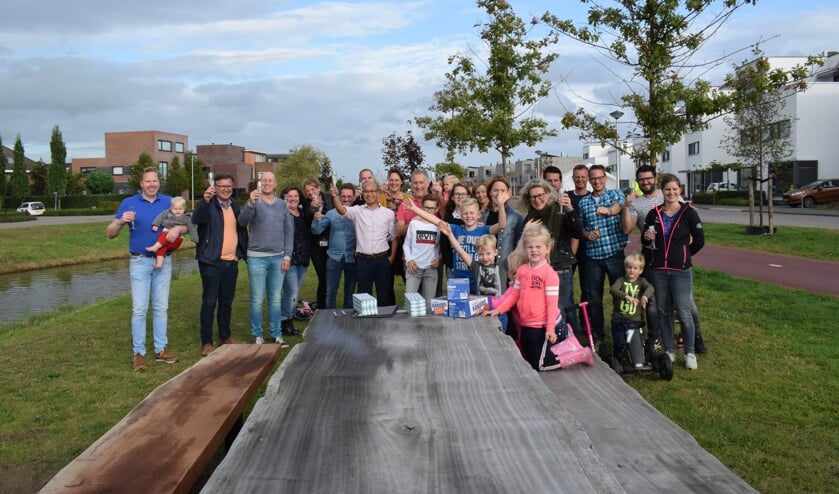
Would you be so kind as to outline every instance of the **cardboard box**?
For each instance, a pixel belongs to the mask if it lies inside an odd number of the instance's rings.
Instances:
[[[468,278],[453,278],[448,280],[447,281],[447,296],[448,300],[469,300],[469,292],[470,284]]]
[[[436,297],[431,300],[431,314],[438,316],[448,316],[448,301],[446,297]]]
[[[448,316],[458,318],[469,318],[480,315],[484,312],[489,310],[489,304],[486,296],[470,296],[468,300],[448,300]]]

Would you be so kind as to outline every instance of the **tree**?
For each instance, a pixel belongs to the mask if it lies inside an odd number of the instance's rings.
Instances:
[[[543,78],[559,55],[548,50],[557,41],[558,35],[551,33],[543,38],[527,39],[538,22],[527,26],[513,11],[506,0],[478,0],[477,5],[487,11],[490,21],[479,24],[481,40],[487,45],[489,55],[485,62],[462,54],[451,56],[447,62],[455,67],[446,76],[444,88],[434,93],[435,102],[429,109],[440,115],[420,117],[414,121],[425,131],[425,139],[433,140],[452,157],[455,152],[462,153],[475,150],[485,152],[491,148],[499,152],[504,165],[515,147],[524,144],[532,146],[547,137],[556,135],[556,131],[549,128],[547,122],[532,115],[533,105],[549,94],[551,82]],[[484,71],[479,68],[482,63]]]
[[[198,157],[198,156],[188,151],[185,155],[185,172],[189,181],[189,185],[191,193],[190,199],[193,199],[193,190],[196,197],[200,197],[203,192],[209,185],[203,171],[203,163]]]
[[[281,191],[285,188],[291,186],[302,187],[302,182],[308,178],[316,178],[321,176],[325,165],[330,166],[328,157],[321,151],[308,144],[292,149],[289,157],[278,164],[276,169],[277,183],[277,189]]]
[[[30,189],[32,195],[44,195],[48,194],[47,187],[48,168],[41,160],[30,169],[29,176],[31,183]]]
[[[2,136],[0,136],[0,169],[0,190],[0,208],[3,205],[7,190],[7,186],[5,172],[8,162],[2,143]]]
[[[448,162],[444,163],[439,163],[435,165],[434,171],[438,177],[444,177],[448,175],[456,175],[459,179],[465,177],[465,172],[464,168],[460,165],[456,163],[452,162]]]
[[[68,177],[68,182],[66,191],[66,195],[70,196],[77,195],[81,195],[86,189],[85,184],[86,178],[84,174],[80,172],[76,172]]]
[[[592,1],[588,13],[588,26],[576,27],[571,20],[562,20],[547,12],[541,19],[563,35],[595,48],[631,70],[632,76],[624,82],[629,92],[621,97],[622,105],[615,102],[601,102],[613,109],[616,105],[634,112],[637,128],[627,130],[627,137],[640,135],[646,137],[648,143],[629,152],[633,160],[656,166],[658,156],[688,132],[703,130],[707,127],[706,116],[717,114],[729,107],[728,94],[712,90],[709,83],[698,78],[690,80],[692,73],[698,70],[704,71],[723,62],[719,60],[703,63],[693,62],[697,51],[742,5],[755,4],[757,0],[623,0],[613,7],[604,7]],[[616,124],[580,108],[574,112],[567,112],[562,119],[564,128],[579,128],[582,139],[618,142]]]
[[[751,169],[751,179],[749,183],[750,227],[754,227],[755,189],[756,184],[760,197],[763,183],[768,182],[766,189],[769,201],[769,234],[774,233],[771,195],[773,190],[773,178],[771,169],[791,159],[793,148],[790,140],[791,122],[784,114],[787,98],[799,91],[806,90],[806,68],[798,65],[789,70],[773,68],[758,46],[753,51],[756,58],[751,62],[736,69],[734,73],[728,76],[723,87],[732,93],[732,112],[723,118],[729,128],[722,141],[725,150],[740,161],[744,167]],[[759,232],[763,233],[763,201],[761,196],[759,203]],[[810,57],[807,65],[820,64],[820,60]]]
[[[114,180],[112,176],[97,170],[92,172],[86,177],[85,184],[86,188],[93,194],[110,194],[113,190],[114,184]]]
[[[414,138],[411,130],[407,130],[404,138],[395,132],[383,139],[383,163],[389,168],[396,168],[406,177],[410,177],[413,173],[422,166],[425,156],[421,148]]]
[[[48,169],[46,191],[49,193],[58,192],[59,196],[66,195],[67,184],[66,149],[61,132],[57,124],[53,128],[50,144],[51,156],[51,161]]]
[[[326,158],[323,162],[321,166],[321,172],[319,177],[319,181],[327,188],[331,187],[334,183],[334,175],[330,159]]]
[[[130,171],[129,184],[136,189],[140,189],[140,183],[143,172],[146,168],[151,168],[158,169],[157,163],[154,162],[152,158],[147,152],[143,151],[140,155],[137,162],[131,166]]]
[[[185,191],[189,191],[191,186],[191,178],[187,170],[180,163],[179,157],[175,156],[170,163],[169,172],[166,182],[166,193],[172,196],[181,196]]]
[[[9,180],[7,196],[11,199],[13,204],[17,204],[24,200],[30,194],[29,181],[27,175],[25,162],[24,149],[20,136],[18,134],[13,150],[13,170]]]

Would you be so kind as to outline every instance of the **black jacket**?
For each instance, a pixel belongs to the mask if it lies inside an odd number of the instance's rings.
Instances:
[[[222,209],[218,199],[214,196],[208,205],[203,199],[199,201],[192,215],[193,224],[197,225],[200,241],[196,247],[196,259],[200,262],[210,263],[219,261],[221,253],[224,226]],[[245,259],[246,255],[248,240],[247,228],[238,224],[240,209],[239,205],[231,199],[230,203],[235,217],[238,240],[236,255],[239,259]]]
[[[698,213],[690,204],[683,204],[674,219],[670,234],[666,243],[663,230],[662,206],[657,206],[647,214],[645,225],[655,227],[656,235],[654,243],[644,240],[642,231],[642,243],[648,265],[652,269],[686,270],[692,267],[692,256],[699,252],[704,245],[704,233]],[[653,243],[655,249],[651,249]]]
[[[558,202],[552,202],[540,211],[530,208],[524,220],[524,224],[532,220],[540,220],[551,234],[554,244],[550,254],[550,262],[553,269],[557,271],[563,271],[571,268],[578,261],[571,249],[571,238],[581,238],[581,228],[578,214],[576,209],[570,212],[561,211]]]

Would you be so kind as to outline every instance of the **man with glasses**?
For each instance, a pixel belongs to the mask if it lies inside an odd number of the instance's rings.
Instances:
[[[637,196],[634,190],[626,197],[621,215],[622,231],[628,235],[636,225],[643,236],[645,229],[645,221],[648,214],[654,207],[663,203],[663,195],[657,184],[656,169],[649,165],[642,165],[636,169],[636,181],[641,192],[642,196]],[[649,340],[647,350],[650,354],[660,336],[658,321],[658,315],[654,296],[649,300],[646,312],[646,317]],[[706,354],[707,350],[702,339],[699,329],[698,309],[692,299],[692,312],[695,328],[695,352],[699,354]],[[651,263],[650,251],[646,250],[642,253],[646,259],[644,277],[649,280],[648,276]]]
[[[391,210],[379,205],[379,187],[375,180],[365,182],[362,186],[362,197],[366,203],[362,206],[345,206],[341,201],[337,188],[333,186],[331,192],[335,208],[340,215],[352,221],[356,235],[356,267],[358,292],[372,294],[374,285],[379,305],[388,306],[396,304],[393,286],[392,266],[396,255],[397,239],[394,214]]]
[[[233,177],[229,174],[221,173],[216,175],[215,182],[204,191],[203,200],[198,203],[192,217],[194,223],[198,228],[200,242],[195,250],[202,282],[203,291],[200,318],[200,332],[202,347],[202,356],[208,356],[213,350],[213,319],[216,314],[218,325],[219,345],[235,343],[231,336],[230,321],[238,274],[238,262],[246,257],[248,238],[246,227],[238,224],[240,209],[239,205],[231,199],[233,192]]]
[[[579,201],[579,213],[583,236],[586,240],[586,256],[584,262],[584,272],[580,275],[585,277],[584,300],[589,302],[588,311],[595,338],[602,345],[604,338],[604,321],[603,306],[604,282],[607,276],[611,286],[624,274],[624,253],[627,237],[622,228],[621,213],[625,200],[623,193],[616,189],[606,189],[607,174],[603,165],[592,165],[589,170],[589,181],[593,191]],[[606,355],[602,347],[598,349],[601,356]]]

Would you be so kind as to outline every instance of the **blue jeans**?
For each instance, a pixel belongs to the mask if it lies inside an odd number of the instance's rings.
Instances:
[[[299,292],[305,278],[308,269],[308,265],[291,265],[285,276],[283,283],[282,305],[281,316],[282,320],[287,320],[292,319],[295,313],[297,305]]]
[[[337,261],[329,256],[326,261],[326,304],[325,308],[337,308],[337,293],[342,274],[344,278],[344,286],[343,309],[350,309],[353,307],[352,300],[352,294],[354,293],[356,282],[356,264],[352,262]]]
[[[652,270],[650,282],[654,285],[657,302],[659,323],[665,351],[671,352],[675,351],[673,328],[671,316],[672,306],[674,306],[681,325],[685,348],[685,353],[694,353],[695,329],[692,313],[692,270]]]
[[[146,321],[150,299],[152,305],[153,317],[152,321],[154,348],[155,354],[162,351],[168,346],[167,328],[168,306],[172,267],[172,258],[168,256],[164,257],[163,267],[154,270],[155,256],[131,256],[129,268],[132,298],[132,312],[131,323],[133,347],[133,354],[146,355]]]
[[[374,284],[376,291],[376,296],[379,306],[389,306],[395,304],[395,297],[393,293],[393,278],[392,267],[387,256],[384,256],[376,259],[357,258],[357,278],[358,284],[357,289],[359,293],[367,293],[372,295]]]
[[[573,273],[570,268],[563,271],[557,271],[560,283],[559,299],[558,301],[560,310],[562,315],[562,319],[566,326],[570,324],[573,330],[576,335],[582,335],[579,325],[579,321],[575,310],[570,311],[566,311],[565,308],[574,305],[573,280]]]
[[[216,317],[220,341],[229,340],[231,335],[231,329],[230,325],[232,309],[238,275],[238,261],[220,261],[210,262],[199,262],[199,270],[202,280],[202,286],[203,290],[200,317],[200,333],[202,345],[213,343],[213,318],[218,305]]]
[[[604,282],[607,277],[611,286],[624,274],[624,262],[625,256],[624,251],[620,251],[604,259],[594,259],[588,256],[585,257],[583,274],[585,278],[585,289],[584,300],[588,301],[588,312],[595,339],[602,342],[605,336],[604,325],[603,297],[604,293]]]
[[[254,338],[263,336],[262,319],[263,302],[267,291],[268,307],[268,315],[271,338],[281,337],[280,319],[281,315],[281,300],[283,283],[285,274],[282,270],[283,255],[278,254],[273,256],[261,257],[250,256],[247,260],[247,267],[250,289],[249,313],[251,334]]]

